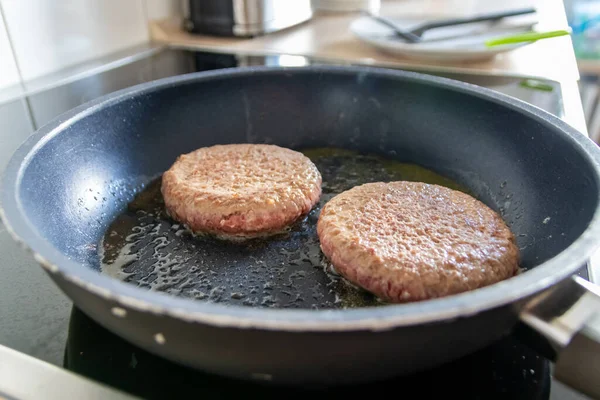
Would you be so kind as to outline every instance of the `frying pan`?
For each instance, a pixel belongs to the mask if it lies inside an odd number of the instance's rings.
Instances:
[[[334,385],[372,381],[422,370],[464,356],[516,330],[545,337],[545,353],[556,360],[555,377],[585,393],[598,396],[598,331],[594,317],[599,304],[597,287],[573,275],[589,258],[599,243],[600,151],[589,139],[550,114],[512,98],[464,83],[413,73],[364,67],[310,67],[300,68],[257,67],[196,73],[147,83],[105,96],[65,113],[36,132],[15,153],[5,171],[1,190],[2,215],[5,225],[81,310],[115,333],[149,351],[182,364],[241,379],[292,385]],[[149,191],[178,155],[206,145],[242,142],[272,143],[291,148],[338,147],[414,163],[455,181],[502,215],[517,237],[524,272],[500,283],[458,295],[403,305],[378,304],[344,308],[331,299],[332,289],[320,280],[326,273],[310,266],[313,251],[301,253],[319,213],[312,213],[291,237],[274,239],[252,249],[215,242],[203,247],[191,242],[193,256],[178,265],[188,277],[187,286],[211,288],[208,298],[179,296],[100,273],[102,238],[119,215],[141,211],[127,205],[142,188]],[[280,294],[256,303],[214,289],[229,285],[262,294],[270,289]],[[138,283],[156,279],[145,260],[151,252],[136,261],[121,264],[128,277],[146,274]],[[285,291],[301,300],[314,295],[317,300],[309,307],[294,308],[294,301],[283,300]],[[160,234],[168,238],[175,227],[167,221],[154,221]],[[260,268],[247,263],[258,256],[266,260]],[[174,240],[170,251],[176,253],[185,245]],[[168,276],[175,269],[162,265]],[[166,286],[178,284],[165,278]]]

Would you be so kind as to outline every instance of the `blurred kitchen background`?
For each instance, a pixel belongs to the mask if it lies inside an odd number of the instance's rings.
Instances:
[[[184,16],[190,16],[190,0],[185,0],[0,0],[0,104],[53,87],[103,69],[108,69],[154,51],[159,46],[183,47],[211,49],[218,53],[235,48],[245,54],[288,52],[292,54],[312,53],[317,56],[328,56],[335,61],[335,57],[352,53],[359,46],[344,36],[342,40],[334,42],[325,35],[315,38],[319,30],[291,32],[277,43],[260,40],[245,44],[222,38],[196,43],[168,28],[184,26]],[[599,75],[600,71],[600,0],[564,0],[566,15],[573,31],[571,37],[580,72],[579,89],[589,133],[594,140],[600,141]],[[311,0],[311,7],[314,12],[329,15],[365,9],[376,12],[387,3],[419,4],[412,14],[426,10],[434,16],[440,0],[400,0],[395,2],[374,0]],[[484,0],[448,0],[443,2],[445,12],[459,10],[462,15],[479,9]],[[300,7],[293,13],[297,23],[315,16],[305,14],[304,2],[278,1],[284,7]],[[48,115],[59,113],[77,105],[74,100],[61,105],[64,100],[57,96],[55,107]],[[43,115],[32,115],[32,126],[36,128],[47,121]],[[372,56],[355,53],[356,58],[367,64],[374,60]],[[303,63],[302,59],[291,56],[286,60],[291,65]],[[117,85],[110,88],[98,88],[98,95],[121,88]],[[308,48],[307,37],[315,43],[323,43],[318,49]],[[509,7],[511,0],[496,3],[498,7]],[[415,66],[399,62],[398,68]],[[412,7],[406,6],[402,9],[411,14]],[[153,74],[150,67],[140,73]],[[388,62],[390,58],[382,54],[381,60]],[[268,35],[277,36],[279,32],[275,30]],[[340,29],[347,30],[347,25],[339,25]],[[278,17],[280,25],[287,24]],[[433,69],[436,63],[431,62],[429,66]],[[335,19],[331,29],[336,30]],[[245,10],[251,16],[253,10]],[[236,2],[222,1],[223,4]]]
[[[149,21],[181,16],[182,4],[181,0],[71,0],[63,1],[41,0],[1,0],[0,5],[1,9],[0,30],[0,90],[13,89],[21,83],[30,82],[73,66],[146,43],[150,42]]]
[[[565,9],[569,25],[572,30],[573,47],[576,55],[581,76],[580,89],[584,111],[589,132],[596,142],[600,142],[600,107],[598,107],[600,100],[599,94],[600,80],[600,1],[594,0],[565,0]]]

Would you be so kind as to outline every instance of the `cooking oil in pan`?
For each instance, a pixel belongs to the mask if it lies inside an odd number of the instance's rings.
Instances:
[[[376,297],[353,285],[338,275],[322,254],[316,231],[316,225],[321,207],[334,196],[357,185],[377,181],[412,180],[442,185],[465,191],[459,185],[435,173],[415,165],[402,163],[375,155],[367,155],[343,149],[319,148],[304,151],[321,172],[323,179],[321,200],[307,216],[292,226],[287,232],[268,238],[255,239],[240,243],[228,242],[209,237],[195,237],[166,215],[160,188],[160,177],[149,183],[128,205],[127,209],[116,218],[108,228],[100,246],[101,269],[104,273],[140,287],[204,301],[259,307],[324,309],[331,308],[369,307],[382,304]]]

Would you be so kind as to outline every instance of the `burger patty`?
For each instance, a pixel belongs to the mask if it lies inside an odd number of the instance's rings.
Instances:
[[[311,210],[320,198],[322,178],[313,162],[301,153],[274,145],[256,144],[229,144],[201,148],[178,157],[175,163],[162,176],[161,188],[166,210],[171,217],[183,224],[195,233],[209,233],[224,238],[248,238],[276,233],[281,231]]]
[[[519,255],[514,236],[500,216],[481,202],[464,193],[441,186],[415,182],[398,181],[389,183],[377,182],[357,186],[334,197],[323,207],[318,220],[317,229],[322,251],[338,272],[348,280],[386,301],[396,303],[418,301],[451,295],[490,285],[515,275],[518,271]]]

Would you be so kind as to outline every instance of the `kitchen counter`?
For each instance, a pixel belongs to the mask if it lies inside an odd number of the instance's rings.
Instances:
[[[484,73],[534,77],[557,80],[577,80],[579,75],[574,51],[570,37],[561,37],[543,40],[501,55],[490,60],[473,62],[448,62],[414,60],[382,52],[356,38],[350,30],[350,24],[361,15],[355,12],[333,12],[318,10],[311,20],[293,27],[267,35],[248,38],[219,37],[187,33],[179,19],[156,21],[151,24],[151,37],[156,42],[173,46],[199,49],[219,52],[223,51],[250,55],[285,54],[378,66],[469,73]],[[511,17],[511,21],[537,21],[537,30],[569,29],[562,0],[505,0],[501,2],[468,0],[382,0],[379,14],[391,19],[398,18],[440,19],[469,16],[476,14],[532,7],[536,9],[536,15]]]

